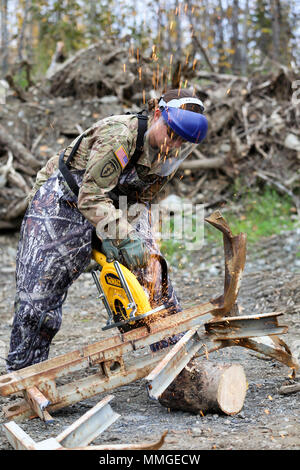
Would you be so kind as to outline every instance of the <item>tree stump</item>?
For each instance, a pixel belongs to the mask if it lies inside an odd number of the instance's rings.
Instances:
[[[164,392],[159,398],[159,402],[164,406],[173,410],[180,410],[198,413],[215,412],[229,415],[233,415],[239,413],[243,406],[247,388],[247,382],[243,367],[239,364],[224,364],[194,359],[190,362]]]

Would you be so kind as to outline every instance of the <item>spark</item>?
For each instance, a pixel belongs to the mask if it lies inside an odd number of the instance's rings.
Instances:
[[[143,88],[143,104],[147,103],[146,102],[145,94],[145,90]]]
[[[173,54],[171,54],[170,59],[170,66],[172,64],[173,60]]]
[[[139,64],[139,50],[137,47],[137,61]]]
[[[124,63],[123,66],[123,70],[125,74],[126,72],[126,64]]]
[[[268,394],[268,399],[272,401],[274,399],[269,395]]]
[[[142,78],[142,67],[139,67],[138,71],[139,75],[139,80],[143,79]]]
[[[265,409],[264,411],[268,416],[270,413],[271,412],[267,409]]]

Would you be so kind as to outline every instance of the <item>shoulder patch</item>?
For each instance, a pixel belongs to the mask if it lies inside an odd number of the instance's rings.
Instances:
[[[100,177],[105,178],[109,177],[110,176],[118,170],[118,166],[115,160],[111,159],[103,166],[101,170]]]
[[[129,160],[128,159],[128,155],[123,146],[121,146],[114,152],[122,168],[125,168]]]

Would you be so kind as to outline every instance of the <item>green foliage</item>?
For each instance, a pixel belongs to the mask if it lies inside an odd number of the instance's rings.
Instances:
[[[38,25],[38,32],[37,45],[35,49],[35,67],[34,71],[39,75],[44,73],[48,67],[52,56],[55,50],[57,41],[63,41],[65,50],[67,54],[77,51],[86,45],[86,41],[84,32],[80,27],[81,7],[76,0],[69,0],[62,2],[55,2],[50,4],[46,1],[34,0],[32,7],[32,14],[34,19]]]
[[[230,226],[233,233],[236,234],[243,232],[247,234],[247,238],[248,244],[252,244],[265,237],[269,237],[287,230],[292,230],[300,223],[293,220],[293,204],[291,198],[286,195],[279,194],[274,190],[267,188],[262,192],[249,192],[242,196],[240,202],[242,209],[238,210],[230,209],[223,212],[226,219]],[[206,240],[216,240],[215,234],[215,230],[210,227],[206,227]]]
[[[260,192],[250,191],[241,195],[243,187],[241,181],[237,180],[235,187],[235,195],[232,202],[232,207],[228,206],[220,209],[222,214],[228,223],[234,235],[242,232],[247,234],[247,245],[251,248],[255,246],[255,243],[264,238],[286,231],[294,229],[300,226],[299,220],[295,220],[295,214],[292,201],[289,196],[279,194],[274,190],[267,188]],[[194,252],[186,250],[186,244],[172,238],[162,242],[161,247],[162,252],[171,264],[184,267],[184,261],[192,257]],[[204,224],[204,238],[205,244],[210,244],[222,246],[222,234],[208,223]],[[300,257],[300,252],[296,255]]]
[[[23,67],[20,71],[15,74],[13,78],[15,83],[21,88],[24,90],[26,90],[29,84],[27,79],[26,72],[24,68]]]

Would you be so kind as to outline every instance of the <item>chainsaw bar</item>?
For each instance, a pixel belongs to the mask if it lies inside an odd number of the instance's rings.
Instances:
[[[102,328],[102,330],[106,330],[112,328],[122,326],[131,322],[135,322],[152,314],[165,309],[168,308],[164,305],[159,306],[143,314],[135,316],[134,318],[129,318],[126,320],[118,322],[112,322],[108,323],[105,327]]]

